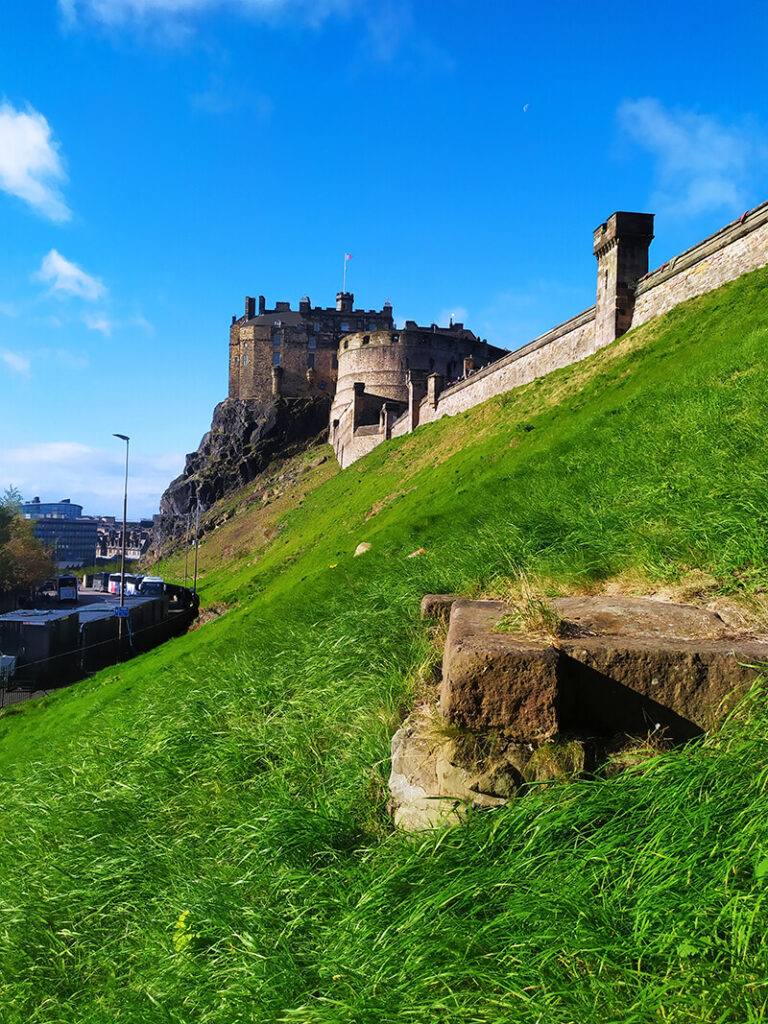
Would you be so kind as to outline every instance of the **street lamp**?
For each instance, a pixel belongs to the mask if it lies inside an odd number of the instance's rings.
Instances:
[[[115,432],[114,436],[126,442],[125,482],[124,495],[124,507],[122,541],[121,570],[120,603],[120,607],[124,607],[125,603],[125,570],[126,548],[127,516],[127,499],[128,469],[129,437]]]

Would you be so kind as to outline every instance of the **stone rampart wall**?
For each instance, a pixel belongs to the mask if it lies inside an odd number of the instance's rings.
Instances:
[[[594,352],[595,307],[592,307],[520,349],[506,356],[441,393],[434,409],[425,402],[420,407],[420,423],[428,422],[446,415],[454,415],[497,395],[527,383],[554,370],[578,361]]]
[[[766,202],[642,278],[634,288],[634,307],[630,326],[634,328],[666,312],[682,302],[712,290],[749,272],[768,265],[768,206]],[[592,307],[440,393],[436,400],[422,399],[417,410],[419,425],[462,412],[493,397],[528,383],[553,371],[580,361],[615,339],[598,332],[596,325],[596,308]],[[386,439],[385,430],[352,430],[348,423],[342,466],[348,465]],[[409,433],[412,419],[406,412],[392,424],[390,436],[395,437]]]
[[[391,437],[398,437],[409,433],[409,419],[407,411],[397,419],[393,425],[391,433]]]
[[[654,271],[637,285],[632,327],[638,326],[657,316],[661,315],[680,303],[716,288],[746,273],[768,264],[768,201],[746,214],[743,219],[729,225]]]

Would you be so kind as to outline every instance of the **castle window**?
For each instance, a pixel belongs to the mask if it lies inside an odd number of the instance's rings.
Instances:
[[[314,325],[314,331],[315,333],[319,333],[321,329],[321,325],[320,322],[315,322]]]
[[[272,343],[274,348],[279,348],[282,342],[282,332],[277,331],[273,334],[272,339]]]
[[[243,367],[247,367],[248,363],[248,357],[247,353],[243,355],[242,363]]]
[[[373,322],[368,325],[368,330],[371,331],[375,331],[378,329],[378,325]]]
[[[342,321],[340,325],[340,330],[344,333],[348,333],[350,330],[350,326],[349,321]]]
[[[348,340],[345,340],[343,344],[343,348],[346,350],[348,347]]]
[[[315,365],[315,353],[312,352],[308,354],[308,368],[312,369]]]
[[[398,343],[399,341],[399,335],[395,333],[395,334],[392,335],[392,342],[394,343]]]
[[[370,343],[370,339],[369,335],[364,335],[362,342],[363,345],[366,345]]]
[[[237,366],[239,365],[240,361],[239,357],[235,357],[234,361],[234,365]]]
[[[278,350],[273,353],[273,358],[272,365],[275,367],[279,367],[281,364],[281,354]]]
[[[317,338],[314,336],[310,336],[309,341],[309,349],[314,351],[317,347]]]

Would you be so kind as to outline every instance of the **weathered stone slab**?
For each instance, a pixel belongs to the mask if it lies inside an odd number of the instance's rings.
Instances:
[[[544,642],[526,640],[517,634],[494,632],[493,627],[509,608],[503,601],[460,601],[453,603],[443,662],[443,674],[440,695],[440,711],[449,720],[471,730],[503,729],[510,739],[542,742],[558,732],[557,706],[559,665],[562,657],[559,651]]]
[[[661,639],[718,639],[729,634],[728,626],[716,612],[687,605],[674,604],[649,598],[603,595],[595,597],[568,597],[551,600],[551,605],[555,612],[574,627],[580,635],[655,637]]]
[[[473,730],[500,729],[511,739],[539,743],[557,734],[607,735],[618,732],[641,734],[662,729],[676,740],[687,739],[711,727],[745,691],[757,674],[756,664],[768,664],[768,643],[764,639],[732,634],[716,612],[647,599],[610,596],[556,599],[552,607],[564,620],[563,636],[553,644],[527,639],[521,634],[498,632],[494,628],[509,609],[503,601],[458,601],[453,603],[443,665],[441,711],[451,721]]]
[[[449,620],[451,608],[455,601],[461,599],[459,594],[427,594],[422,598],[421,605],[421,619],[435,619],[446,624]]]

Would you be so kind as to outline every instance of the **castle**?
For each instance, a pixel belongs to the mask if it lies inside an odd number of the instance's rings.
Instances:
[[[392,305],[387,301],[380,311],[355,309],[353,293],[339,292],[335,308],[313,307],[306,296],[300,301],[298,310],[291,310],[289,302],[277,302],[274,309],[267,309],[264,297],[259,295],[257,312],[255,298],[246,297],[244,317],[232,317],[230,330],[229,397],[237,399],[255,398],[264,401],[281,397],[294,398],[334,393],[337,374],[337,354],[341,338],[351,332],[361,330],[375,331],[392,328]]]
[[[332,399],[329,437],[340,465],[345,468],[384,441],[446,415],[452,415],[591,355],[627,332],[679,304],[768,263],[768,201],[649,273],[649,249],[653,236],[653,214],[616,211],[593,232],[593,251],[597,261],[596,304],[511,353],[494,347],[459,325],[421,327],[409,320],[401,330],[395,329],[389,302],[379,311],[354,310],[351,293],[338,294],[336,309],[319,309],[303,299],[297,313],[282,301],[269,311],[260,296],[258,316],[253,298],[246,299],[246,316],[233,319],[230,336],[230,398],[292,398],[325,393]]]

